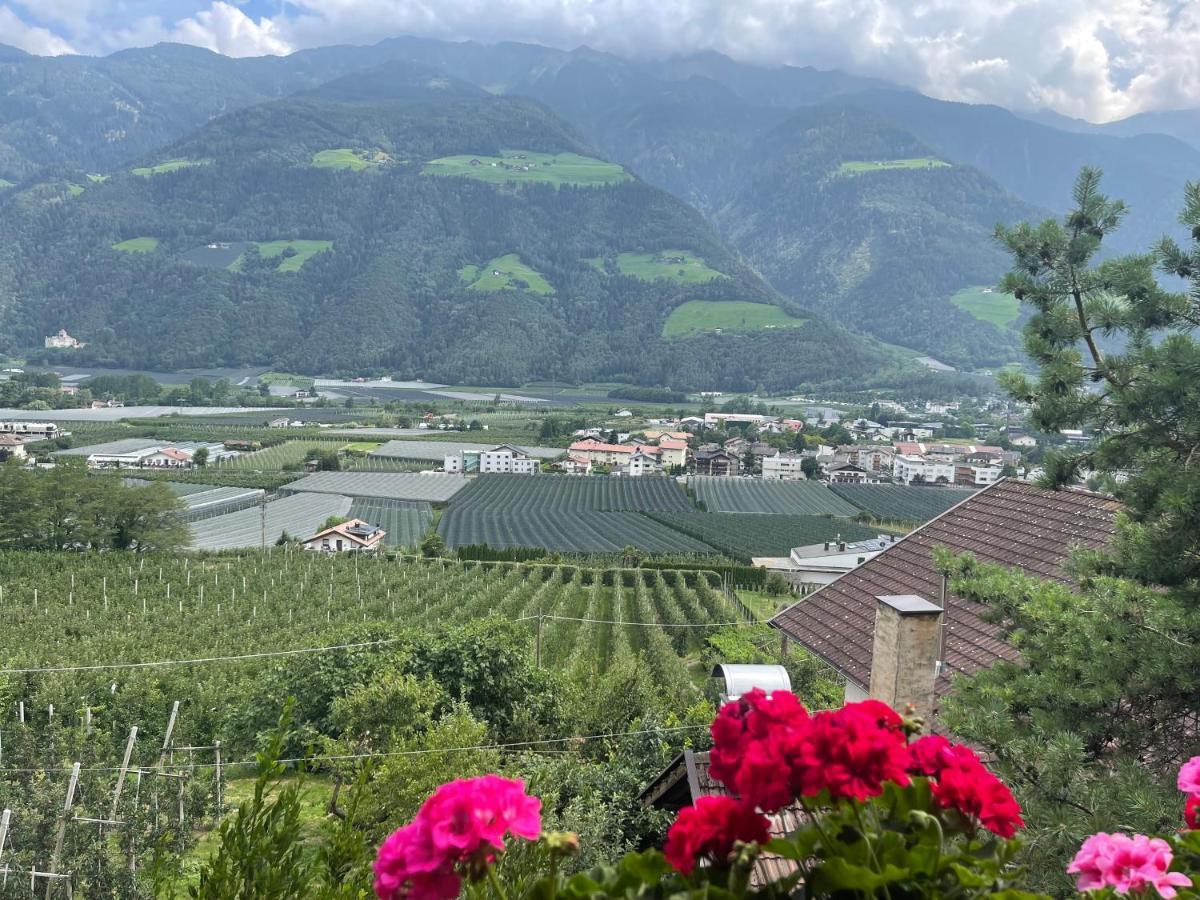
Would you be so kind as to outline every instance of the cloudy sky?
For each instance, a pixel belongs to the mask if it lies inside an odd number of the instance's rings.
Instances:
[[[386,36],[402,34],[487,41],[520,40],[567,48],[583,44],[627,56],[662,56],[712,48],[744,61],[808,65],[888,78],[946,99],[993,102],[1021,109],[1045,108],[1102,122],[1147,110],[1200,106],[1200,0],[242,0],[0,0],[0,40],[37,54],[100,53],[167,40],[191,43],[233,56],[276,54],[331,43],[372,43]]]

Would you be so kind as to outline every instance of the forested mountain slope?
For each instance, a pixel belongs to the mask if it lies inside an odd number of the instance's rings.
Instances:
[[[836,327],[777,294],[731,252],[696,210],[603,160],[563,120],[532,100],[487,96],[470,85],[408,67],[385,66],[388,76],[336,83],[307,95],[233,112],[100,182],[68,170],[0,194],[0,289],[6,296],[0,327],[11,348],[32,347],[62,326],[89,344],[72,359],[160,368],[264,363],[314,373],[375,367],[407,376],[491,384],[543,379],[599,380],[623,377],[652,385],[782,388],[864,375],[895,363],[895,352]],[[663,337],[667,316],[687,302],[670,333]]]
[[[908,133],[854,107],[837,103],[805,110],[762,137],[748,152],[756,160],[734,184],[729,201],[713,215],[720,229],[786,296],[807,298],[817,308],[847,324],[891,342],[917,348],[953,364],[1000,364],[1015,357],[1019,342],[1015,332],[975,318],[948,300],[962,286],[993,284],[1005,269],[1005,258],[990,236],[995,223],[1036,216],[1038,211],[1019,201],[977,170],[946,159]]]
[[[790,311],[824,310],[852,329],[966,366],[993,365],[1014,357],[1016,321],[1001,313],[972,318],[956,306],[955,292],[990,285],[1001,269],[987,234],[997,221],[1043,214],[1040,207],[1065,194],[1080,165],[1100,166],[1111,191],[1130,200],[1131,212],[1113,247],[1118,251],[1143,249],[1174,221],[1185,180],[1200,171],[1200,150],[1164,135],[1114,136],[1117,126],[1055,128],[993,107],[939,101],[871,79],[807,68],[755,66],[710,53],[655,62],[633,61],[585,48],[569,51],[518,43],[487,45],[400,37],[368,47],[327,46],[282,57],[230,59],[197,48],[166,44],[100,58],[38,58],[0,46],[0,194],[21,209],[81,185],[89,190],[73,204],[84,207],[124,183],[130,166],[186,155],[228,153],[231,165],[274,167],[268,179],[279,188],[343,176],[300,170],[320,148],[378,147],[391,141],[374,119],[361,123],[333,106],[346,103],[441,104],[497,96],[534,98],[558,114],[549,148],[583,148],[622,165],[635,177],[672,193],[701,211],[782,294]],[[470,121],[401,118],[407,128],[433,130],[424,142],[410,133],[370,176],[412,181],[430,155],[475,146]],[[845,147],[824,146],[821,135],[806,136],[805,116],[830,106],[858,110],[861,125]],[[927,171],[898,167],[848,178],[830,178],[831,169],[856,156],[884,163],[929,156],[951,165]],[[198,236],[242,233],[232,211],[190,222],[175,225]],[[612,246],[586,256],[603,263],[578,276],[621,268],[615,257],[630,248]],[[0,267],[0,305],[12,309],[17,266]],[[172,176],[168,184],[197,185],[220,179],[212,169]],[[115,175],[104,191],[85,182],[85,173]],[[299,270],[306,279],[330,261],[313,257]],[[616,195],[646,190],[641,183],[604,189]],[[158,183],[134,187],[134,194],[167,190]],[[22,341],[44,324],[29,320]],[[643,249],[689,250],[658,242]],[[503,253],[461,263],[482,266]],[[530,188],[522,195],[568,196]],[[239,197],[253,198],[239,174]],[[676,303],[659,291],[658,307]]]

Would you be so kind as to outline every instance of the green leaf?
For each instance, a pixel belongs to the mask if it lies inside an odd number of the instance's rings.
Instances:
[[[884,885],[906,880],[911,877],[911,871],[888,864],[884,866],[883,872],[876,872],[866,867],[852,864],[839,857],[834,857],[821,865],[812,876],[814,894],[841,890],[872,891]]]

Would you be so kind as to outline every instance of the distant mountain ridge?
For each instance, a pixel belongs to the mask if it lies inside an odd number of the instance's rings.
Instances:
[[[636,62],[587,48],[567,51],[520,43],[485,44],[398,37],[367,47],[326,46],[281,57],[230,59],[194,47],[166,44],[100,58],[42,58],[0,48],[0,203],[29,205],[43,184],[81,184],[87,173],[108,174],[175,155],[194,156],[223,141],[255,165],[302,166],[313,151],[373,141],[355,129],[351,107],[374,106],[403,118],[405,104],[482,103],[487,97],[530,98],[542,107],[494,106],[480,129],[433,116],[419,120],[430,139],[406,141],[415,160],[448,145],[498,152],[494,141],[470,142],[489,129],[513,130],[493,116],[527,109],[558,148],[575,147],[625,166],[632,174],[694,206],[783,297],[772,295],[789,310],[831,317],[854,331],[965,367],[994,366],[1018,358],[1017,321],[1005,325],[967,314],[950,299],[961,289],[994,283],[1006,264],[988,235],[996,221],[1040,216],[1065,202],[1073,176],[1084,163],[1105,169],[1107,190],[1130,201],[1131,212],[1112,250],[1142,250],[1174,224],[1185,180],[1200,173],[1200,149],[1172,136],[1131,133],[1160,122],[1187,138],[1187,113],[1150,115],[1104,126],[938,100],[874,79],[801,67],[760,67],[709,52],[656,62]],[[830,174],[855,154],[885,165],[865,177],[832,178]],[[2,264],[14,251],[0,249],[0,303],[16,269]],[[840,146],[830,142],[840,117],[858,123]],[[914,169],[903,160],[929,157],[947,165],[934,171]],[[696,250],[677,241],[645,245]],[[626,373],[644,380],[644,369],[632,365]],[[191,172],[180,179],[204,179],[212,173]]]
[[[897,352],[840,328],[774,292],[688,205],[603,160],[572,127],[533,99],[495,96],[407,64],[388,63],[379,74],[229,113],[101,182],[77,173],[12,188],[0,220],[0,281],[10,299],[0,316],[9,349],[29,348],[62,326],[89,343],[70,358],[101,364],[169,369],[263,363],[314,374],[373,370],[448,382],[517,385],[531,380],[624,381],[692,388],[781,390],[899,368]],[[663,337],[669,314],[690,301],[721,306],[734,300],[772,308],[788,327],[743,329],[736,320],[683,337]],[[697,281],[673,278],[676,247],[703,261],[715,277]],[[620,262],[627,257],[656,266],[650,276],[626,275]]]

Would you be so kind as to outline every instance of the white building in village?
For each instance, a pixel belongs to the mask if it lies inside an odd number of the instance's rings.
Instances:
[[[928,459],[922,456],[897,453],[893,460],[893,477],[897,482],[905,484],[919,483],[932,484],[955,484],[956,470],[954,463]]]
[[[805,480],[806,476],[802,468],[803,455],[796,453],[780,453],[773,456],[762,457],[762,479],[767,480]]]
[[[444,472],[456,474],[514,474],[533,475],[541,473],[538,460],[533,458],[524,449],[511,445],[501,445],[488,450],[462,450],[444,457]]]

